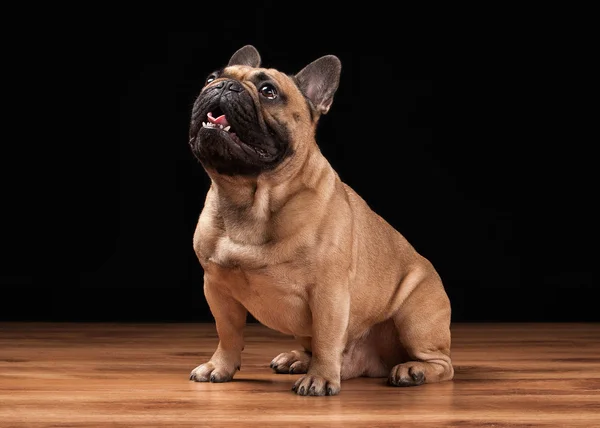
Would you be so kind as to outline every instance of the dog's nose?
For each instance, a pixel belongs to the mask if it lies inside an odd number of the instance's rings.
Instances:
[[[232,82],[227,85],[229,91],[238,92],[238,93],[243,91],[243,87],[241,84],[234,82]]]
[[[241,83],[234,80],[224,80],[215,84],[214,87],[220,90],[220,93],[225,94],[223,93],[231,92],[240,93],[244,91],[244,87]]]

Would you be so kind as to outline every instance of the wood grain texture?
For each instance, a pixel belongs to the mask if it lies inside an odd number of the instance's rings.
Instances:
[[[248,325],[242,369],[231,383],[209,384],[188,381],[189,371],[210,357],[217,343],[215,327],[209,324],[80,324],[4,323],[0,325],[0,427],[71,427],[236,426],[285,427],[289,426],[426,427],[505,427],[514,426],[577,427],[600,427],[600,324],[453,324],[453,358],[456,374],[454,381],[408,388],[387,387],[384,379],[356,379],[343,382],[341,395],[332,397],[299,397],[289,390],[299,375],[275,375],[268,366],[272,358],[281,352],[297,348],[294,340],[256,324]]]

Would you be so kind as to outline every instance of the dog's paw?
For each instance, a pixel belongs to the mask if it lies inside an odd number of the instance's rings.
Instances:
[[[271,361],[270,366],[276,373],[295,374],[302,374],[307,373],[311,358],[311,354],[305,351],[299,350],[292,350],[294,351],[280,354]]]
[[[198,382],[211,382],[215,383],[226,382],[231,381],[236,370],[229,370],[224,367],[220,367],[210,361],[200,365],[193,370],[192,371],[189,379]]]
[[[340,392],[341,386],[339,380],[333,381],[329,381],[322,377],[317,375],[309,375],[301,376],[291,389],[299,395],[306,396],[315,396],[336,395]]]
[[[421,362],[408,362],[407,363],[399,364],[392,368],[388,378],[388,383],[393,386],[399,386],[403,387],[410,386],[417,386],[422,384],[426,381],[425,374],[425,368]]]

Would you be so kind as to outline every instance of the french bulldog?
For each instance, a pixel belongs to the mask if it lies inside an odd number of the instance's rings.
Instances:
[[[277,355],[270,364],[276,373],[301,374],[291,389],[297,394],[315,396],[339,394],[342,380],[363,376],[387,378],[389,385],[402,387],[451,380],[454,373],[450,355],[451,337],[451,306],[441,279],[431,262],[417,252],[405,238],[378,214],[338,176],[315,142],[318,119],[329,111],[340,80],[341,62],[335,55],[322,56],[292,76],[272,68],[262,68],[260,54],[249,44],[235,52],[226,67],[211,73],[193,106],[189,133],[191,150],[212,181],[193,238],[193,246],[204,272],[204,293],[216,323],[219,344],[211,359],[192,370],[190,380],[202,382],[229,382],[240,367],[244,340],[243,332],[248,311],[265,326],[296,338],[302,348]]]

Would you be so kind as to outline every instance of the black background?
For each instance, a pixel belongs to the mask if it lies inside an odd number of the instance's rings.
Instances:
[[[11,220],[4,227],[17,232],[0,268],[2,292],[0,320],[107,321],[212,321],[211,315],[203,296],[201,268],[192,249],[192,236],[210,180],[188,149],[187,134],[192,103],[210,72],[225,65],[234,51],[246,44],[256,45],[265,65],[293,74],[321,55],[336,54],[342,61],[342,78],[331,110],[320,122],[316,136],[322,151],[342,178],[437,267],[453,305],[453,321],[599,321],[599,284],[596,257],[595,167],[592,156],[580,149],[580,127],[569,122],[571,105],[555,103],[558,115],[543,117],[538,112],[548,108],[548,93],[537,99],[537,91],[552,79],[535,74],[535,66],[524,54],[506,55],[503,43],[495,40],[462,48],[417,28],[405,32],[377,22],[339,31],[316,22],[297,29],[289,28],[281,17],[273,18],[274,2],[249,14],[231,15],[196,32],[159,31],[156,26],[123,22],[108,34],[89,34],[85,51],[68,46],[62,51],[75,67],[65,66],[70,115],[76,119],[76,144],[60,148],[70,160],[46,169],[40,168],[34,185],[12,186]],[[27,192],[33,187],[41,187],[44,197],[35,198]]]

